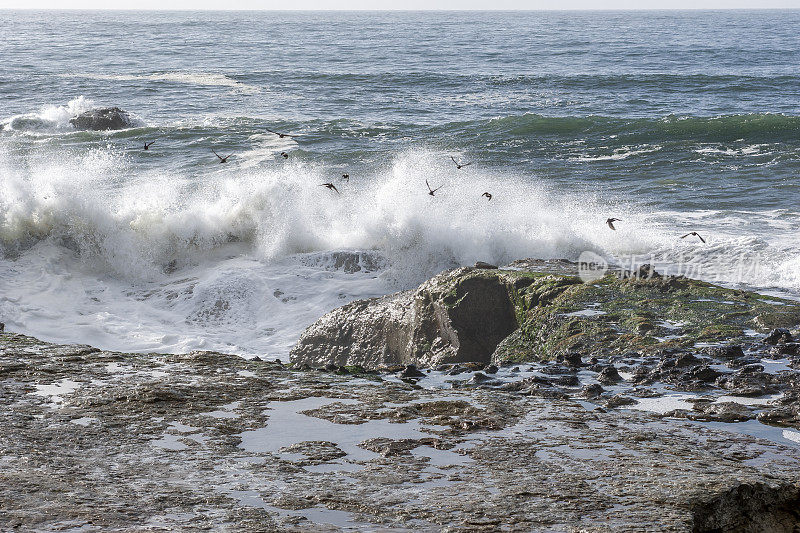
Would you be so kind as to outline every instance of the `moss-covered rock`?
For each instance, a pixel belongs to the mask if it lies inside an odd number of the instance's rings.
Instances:
[[[775,327],[796,327],[800,322],[800,304],[750,292],[723,288],[706,282],[679,277],[622,278],[612,273],[592,283],[580,283],[576,277],[560,276],[562,290],[546,301],[525,294],[530,290],[536,290],[536,283],[522,290],[514,298],[520,318],[520,330],[513,341],[514,351],[498,350],[494,359],[503,360],[549,359],[571,352],[592,355],[632,352],[651,352],[667,349],[694,347],[698,343],[733,343],[742,341],[747,330],[764,333]],[[537,305],[526,305],[532,299]]]
[[[597,355],[693,348],[699,343],[739,343],[751,332],[765,333],[774,328],[796,328],[800,323],[800,303],[722,287],[682,277],[622,276],[615,272],[585,284],[576,274],[575,265],[563,261],[551,262],[526,261],[514,263],[514,267],[494,270],[462,268],[440,274],[416,289],[376,299],[357,301],[331,312],[307,329],[291,353],[295,364],[326,365],[361,365],[369,369],[388,364],[416,364],[422,366],[456,362],[525,361],[552,359],[566,354]]]

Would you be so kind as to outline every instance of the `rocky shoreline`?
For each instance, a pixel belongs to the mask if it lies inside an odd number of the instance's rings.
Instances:
[[[161,531],[204,529],[250,531],[797,531],[800,521],[800,357],[796,340],[800,314],[797,303],[679,278],[660,278],[649,272],[613,273],[588,283],[581,282],[568,262],[522,261],[503,269],[460,269],[437,276],[414,291],[351,304],[329,314],[310,327],[293,352],[293,365],[207,352],[178,355],[115,353],[77,345],[55,345],[14,333],[0,333],[0,482],[0,530]]]

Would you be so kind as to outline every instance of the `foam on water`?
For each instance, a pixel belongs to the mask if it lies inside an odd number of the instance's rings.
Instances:
[[[341,196],[318,185],[330,180],[330,171],[323,164],[294,160],[279,165],[242,156],[228,165],[161,173],[139,167],[129,154],[110,144],[80,150],[36,151],[19,164],[3,156],[0,168],[5,183],[0,202],[0,313],[9,328],[57,341],[79,341],[120,350],[182,351],[201,348],[248,354],[285,355],[301,331],[323,313],[349,301],[412,287],[443,269],[485,260],[499,265],[523,257],[575,259],[586,249],[620,263],[632,256],[666,269],[684,263],[704,267],[689,275],[731,283],[738,281],[729,257],[736,253],[757,255],[765,267],[746,277],[752,285],[798,291],[800,248],[788,236],[796,221],[783,212],[760,218],[776,231],[743,237],[734,233],[736,225],[753,214],[681,213],[698,230],[715,228],[706,245],[676,237],[672,213],[652,213],[640,205],[579,191],[571,192],[514,173],[476,167],[455,174],[445,154],[432,150],[403,151],[384,167],[340,184]],[[256,139],[263,150],[281,151],[284,140]],[[610,214],[624,218],[613,232],[603,223]],[[441,189],[434,198],[427,194],[426,181]],[[490,202],[479,195],[486,189],[494,195]]]
[[[69,77],[81,77],[91,79],[113,81],[139,81],[176,83],[193,85],[227,87],[244,94],[253,94],[259,92],[259,88],[236,80],[221,73],[207,72],[196,72],[177,71],[173,72],[166,72],[146,74],[107,74],[84,72],[63,75]]]

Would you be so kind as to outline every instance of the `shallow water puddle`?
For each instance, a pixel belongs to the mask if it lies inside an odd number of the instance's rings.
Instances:
[[[64,401],[64,396],[73,392],[82,386],[82,383],[67,379],[63,379],[48,385],[36,384],[36,391],[31,394],[33,394],[48,398],[49,403],[62,404]]]
[[[630,409],[648,411],[663,414],[676,409],[692,410],[694,405],[687,400],[697,397],[695,395],[683,394],[671,394],[658,397],[648,398],[641,398],[637,399],[637,403],[628,407]]]
[[[201,428],[190,426],[177,422],[171,422],[166,430],[173,432],[163,434],[162,438],[151,441],[151,445],[161,448],[174,451],[184,450],[190,447],[179,439],[189,439],[201,444],[205,443],[209,437],[200,433],[194,433],[201,431]]]
[[[86,427],[98,421],[98,419],[93,417],[83,417],[75,419],[74,419],[70,421],[70,423]]]
[[[459,447],[449,450],[441,450],[425,445],[416,448],[411,451],[411,454],[418,457],[425,457],[429,458],[429,465],[439,467],[454,465],[463,465],[474,461],[468,456],[457,453],[453,451]]]
[[[607,314],[606,312],[598,309],[589,308],[585,309],[568,313],[564,313],[563,316],[568,317],[590,317],[603,315]]]
[[[240,447],[251,452],[266,452],[284,455],[280,453],[281,449],[304,441],[331,441],[347,454],[347,459],[355,461],[368,460],[378,457],[378,454],[359,447],[359,443],[372,438],[413,439],[429,436],[416,421],[401,423],[393,423],[383,419],[369,421],[359,424],[338,424],[322,419],[302,414],[302,411],[317,409],[338,403],[347,404],[358,404],[357,400],[331,398],[327,397],[311,397],[298,400],[271,403],[267,413],[269,417],[267,425],[263,428],[243,432],[239,435],[242,440]]]
[[[224,405],[218,410],[213,411],[209,412],[201,413],[201,416],[208,416],[213,418],[222,419],[228,419],[239,418],[240,415],[232,411],[239,407],[241,403],[240,401],[236,401],[231,403]]]
[[[743,434],[789,446],[796,446],[800,445],[800,432],[767,425],[761,423],[756,420],[750,420],[742,422],[711,422],[689,421],[689,422],[711,428],[729,432]]]
[[[789,360],[786,358],[773,360],[771,359],[761,359],[760,363],[764,368],[764,372],[771,374],[776,374],[783,371],[794,371],[796,370],[788,366]]]
[[[264,509],[281,517],[288,518],[303,517],[317,525],[330,525],[349,530],[361,530],[372,526],[366,523],[355,521],[351,513],[345,511],[328,509],[323,507],[313,507],[291,511],[279,508],[265,502],[257,491],[247,490],[226,490],[226,494],[235,499],[242,505]]]

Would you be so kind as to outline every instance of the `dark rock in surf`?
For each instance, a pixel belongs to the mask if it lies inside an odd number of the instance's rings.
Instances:
[[[117,107],[93,109],[80,114],[73,118],[69,121],[75,129],[94,131],[117,130],[133,127],[133,122],[129,114],[125,111]]]
[[[788,343],[794,340],[792,335],[789,329],[783,328],[777,328],[772,330],[769,335],[765,338],[763,340],[764,343],[773,345],[781,343]]]
[[[399,376],[399,377],[404,379],[415,378],[421,378],[426,375],[418,369],[415,365],[411,364],[406,366]]]
[[[736,359],[745,356],[741,346],[737,345],[729,345],[727,346],[716,346],[707,348],[706,353],[710,356],[717,359]]]
[[[604,391],[603,387],[598,384],[592,384],[584,387],[579,395],[584,398],[591,399],[599,397]]]
[[[600,371],[597,379],[602,383],[610,384],[615,383],[622,381],[622,378],[614,366],[607,366]]]

